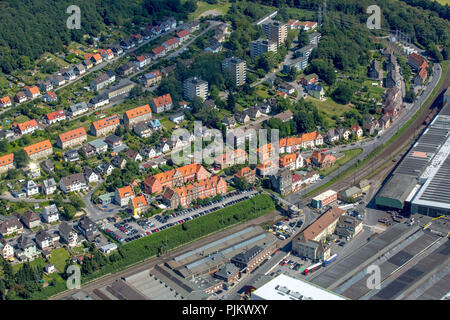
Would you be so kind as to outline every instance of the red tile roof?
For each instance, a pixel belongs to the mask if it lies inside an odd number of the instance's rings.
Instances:
[[[92,124],[96,130],[113,125],[117,124],[121,121],[120,120],[117,114],[94,122]]]
[[[65,114],[64,110],[59,110],[47,114],[46,116],[49,121],[50,121],[61,118],[65,117]]]
[[[59,140],[60,138],[61,142],[65,142],[78,138],[82,136],[86,136],[87,135],[86,131],[84,127],[81,127],[76,129],[60,134],[59,136]]]
[[[10,164],[13,163],[14,159],[14,154],[12,153],[4,156],[2,156],[0,158],[0,167],[2,167]]]
[[[50,140],[45,140],[26,147],[24,147],[24,149],[27,153],[29,156],[47,149],[53,148],[52,147]]]
[[[142,106],[126,111],[125,113],[128,119],[132,119],[142,115],[150,113],[151,115],[151,109],[149,105],[148,104],[143,106]]]
[[[27,121],[23,123],[16,123],[17,126],[21,132],[25,131],[25,130],[30,128],[37,127],[38,125],[36,120],[34,119]]]
[[[153,102],[154,104],[157,108],[161,106],[166,105],[173,103],[172,99],[170,95],[171,94],[165,94],[167,95],[160,96],[153,99]]]

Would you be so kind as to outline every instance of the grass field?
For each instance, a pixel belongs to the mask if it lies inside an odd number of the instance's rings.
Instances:
[[[58,270],[60,272],[64,271],[65,266],[65,262],[69,257],[70,256],[67,250],[63,248],[59,248],[57,249],[56,249],[51,252],[51,256],[49,260]]]
[[[197,4],[197,10],[189,16],[190,20],[196,19],[201,15],[206,12],[211,10],[215,10],[221,13],[222,14],[226,14],[231,6],[231,3],[227,1],[219,0],[217,4],[210,4],[206,2],[202,1],[198,1]]]
[[[331,118],[334,116],[340,117],[346,112],[352,110],[352,107],[349,105],[343,105],[336,102],[333,99],[329,98],[325,101],[321,101],[317,99],[307,96],[306,101],[312,102],[314,106],[318,109],[319,113],[323,115],[329,126],[335,126],[335,121]]]
[[[362,153],[363,150],[360,148],[355,148],[357,149],[346,150],[348,151],[343,151],[344,156],[338,159],[335,164],[327,168],[326,168],[319,170],[320,174],[324,176],[328,175],[336,170],[341,166],[345,164],[349,161],[357,156]]]

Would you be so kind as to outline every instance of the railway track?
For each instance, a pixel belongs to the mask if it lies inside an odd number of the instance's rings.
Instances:
[[[387,162],[391,162],[392,158],[406,148],[405,153],[427,126],[422,123],[433,113],[435,108],[439,108],[441,104],[441,95],[450,85],[450,73],[447,69],[444,80],[433,100],[418,116],[413,123],[396,138],[395,141],[390,144],[382,151],[372,159],[352,173],[329,186],[329,189],[340,191],[350,187],[360,180],[365,178]],[[306,202],[310,201],[316,194],[315,194],[305,198]],[[393,165],[386,166],[391,169],[397,164],[393,162]],[[381,172],[385,172],[385,168]]]

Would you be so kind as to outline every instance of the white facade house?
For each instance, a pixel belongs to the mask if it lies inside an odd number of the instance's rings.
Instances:
[[[28,198],[29,197],[35,195],[39,193],[39,189],[36,183],[32,180],[29,181],[28,180],[25,186],[24,190],[26,193]]]
[[[43,211],[43,216],[44,220],[48,223],[54,223],[58,221],[59,221],[59,212],[55,204],[51,204],[53,205],[47,206],[45,207]]]

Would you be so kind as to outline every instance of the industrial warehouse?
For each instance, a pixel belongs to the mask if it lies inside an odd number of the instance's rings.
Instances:
[[[394,171],[390,178],[380,191],[376,197],[376,203],[379,207],[402,211],[407,214],[412,213],[418,213],[435,217],[443,215],[449,215],[450,211],[450,185],[448,182],[450,178],[450,105],[448,101],[440,112],[426,129],[422,135]]]

